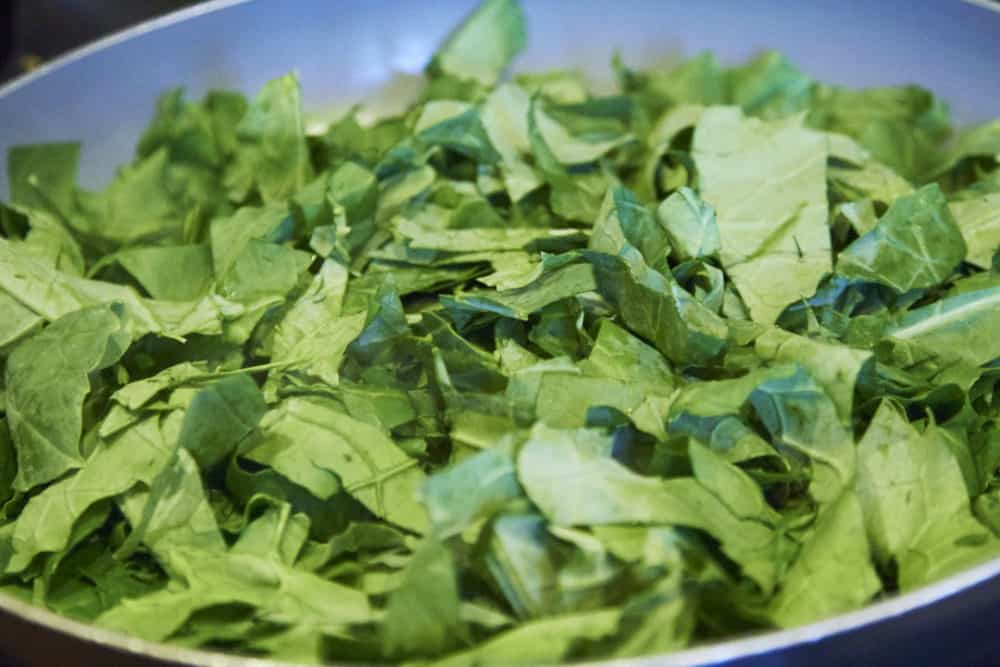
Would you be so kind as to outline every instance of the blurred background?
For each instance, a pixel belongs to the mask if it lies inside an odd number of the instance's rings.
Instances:
[[[0,0],[0,84],[42,63],[73,49],[134,24],[196,3],[199,0]]]

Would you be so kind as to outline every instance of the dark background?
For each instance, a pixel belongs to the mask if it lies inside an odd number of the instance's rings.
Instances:
[[[39,63],[57,57],[65,52],[144,20],[193,4],[198,0],[0,0],[0,82],[4,82],[22,73],[34,63]]]

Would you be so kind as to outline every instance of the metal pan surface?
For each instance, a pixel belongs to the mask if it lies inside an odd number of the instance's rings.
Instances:
[[[100,187],[130,155],[161,91],[182,84],[192,97],[219,86],[253,92],[269,79],[296,69],[303,84],[305,108],[317,119],[329,118],[361,99],[377,111],[398,107],[413,97],[421,67],[450,28],[476,4],[474,0],[365,0],[216,0],[144,24],[84,48],[0,88],[0,156],[15,144],[64,140],[83,141],[80,180],[83,187]],[[515,65],[523,70],[579,66],[599,80],[609,78],[608,57],[617,48],[629,64],[644,64],[709,48],[726,61],[739,61],[764,48],[778,49],[814,78],[855,87],[915,83],[928,87],[949,103],[959,125],[1000,116],[1000,4],[984,0],[868,0],[777,3],[761,0],[722,0],[700,3],[678,0],[524,0],[531,44]],[[667,655],[591,664],[595,667],[644,667],[727,663],[739,667],[863,664],[997,664],[1000,646],[990,621],[1000,610],[1000,558],[920,589],[844,615],[805,626],[711,644]],[[278,663],[234,657],[155,644],[80,624],[0,594],[0,661],[16,657],[26,665],[47,664],[120,665],[208,665],[218,667],[279,667]],[[0,159],[0,199],[7,196],[6,165]]]

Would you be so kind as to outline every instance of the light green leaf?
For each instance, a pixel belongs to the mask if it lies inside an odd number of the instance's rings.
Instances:
[[[432,74],[437,71],[464,79],[471,79],[486,85],[494,84],[513,58],[525,47],[526,39],[523,13],[517,0],[486,0],[448,38],[434,57],[429,68]]]
[[[151,297],[170,301],[194,301],[206,295],[214,278],[211,251],[207,244],[180,246],[142,246],[128,249],[115,254],[114,259],[137,280]]]
[[[888,402],[883,401],[858,447],[859,461],[857,491],[864,513],[865,525],[877,559],[884,564],[895,560],[901,590],[908,590],[984,560],[1000,552],[1000,544],[988,529],[973,518],[961,471],[949,448],[940,439],[939,429],[932,424],[921,434]]]
[[[797,364],[808,371],[811,376],[833,400],[842,423],[851,425],[855,388],[861,368],[873,358],[870,352],[842,345],[824,342],[789,333],[773,327],[755,340],[755,350],[762,360],[786,364]]]
[[[481,667],[503,667],[512,663],[529,664],[552,664],[561,662],[570,657],[575,646],[588,640],[599,640],[614,634],[617,628],[620,611],[609,609],[556,616],[537,620],[507,631],[492,639],[471,649],[431,663],[435,667],[465,667],[472,664]]]
[[[1000,247],[1000,192],[974,198],[950,202],[949,207],[952,215],[962,234],[968,248],[967,261],[983,268],[989,268],[994,255]]]
[[[637,250],[627,245],[617,257],[597,252],[589,254],[588,259],[593,264],[598,290],[619,312],[625,325],[634,332],[653,342],[658,350],[671,361],[677,364],[696,364],[708,361],[719,356],[726,346],[726,322],[696,301],[674,281],[647,266]]]
[[[102,442],[77,473],[48,487],[39,494],[30,499],[15,524],[12,540],[13,553],[8,566],[8,572],[20,572],[28,566],[39,553],[58,552],[68,547],[74,525],[86,510],[99,501],[124,493],[137,484],[150,484],[169,459],[173,444],[164,441],[157,417],[144,420],[108,442]]]
[[[1000,345],[991,333],[1000,314],[1000,287],[992,287],[948,297],[925,306],[908,311],[887,330],[887,336],[894,341],[917,344],[930,355],[946,360],[963,360],[976,366],[986,363],[1000,356]]]
[[[800,625],[856,609],[871,600],[881,587],[881,583],[873,566],[865,533],[862,506],[854,492],[848,489],[838,500],[820,512],[817,522],[797,558],[790,568],[779,592],[770,605],[769,614],[779,626],[786,627]]]
[[[729,556],[746,567],[759,582],[773,583],[774,573],[768,554],[774,549],[772,532],[763,523],[738,517],[704,485],[694,478],[663,480],[635,474],[610,457],[611,439],[593,430],[559,430],[537,425],[522,448],[517,461],[519,478],[528,495],[550,521],[558,525],[574,526],[628,523],[673,524],[704,530],[720,541]]]
[[[440,146],[463,154],[480,163],[491,164],[499,161],[502,157],[493,146],[480,119],[478,111],[470,109],[462,113],[440,121],[417,132],[416,136],[417,140],[432,146]]]
[[[178,549],[193,548],[221,553],[226,547],[214,514],[207,500],[204,484],[196,462],[186,449],[175,447],[171,458],[147,487],[135,487],[119,501],[119,506],[132,528],[132,532],[115,554],[120,558],[126,558],[141,542],[162,560],[167,559]]]
[[[609,189],[594,227],[588,247],[593,250],[612,255],[619,255],[627,244],[637,249],[650,268],[662,273],[669,272],[667,258],[671,249],[668,230],[652,211],[640,203],[632,192],[620,186]]]
[[[424,511],[417,503],[417,491],[425,479],[417,461],[409,457],[379,429],[339,412],[328,402],[316,399],[292,398],[283,402],[262,420],[260,437],[241,452],[241,456],[273,468],[291,481],[307,489],[320,499],[326,499],[343,490],[357,499],[377,516],[409,529],[422,532],[428,523]]]
[[[299,82],[294,74],[288,74],[266,84],[250,105],[236,129],[237,143],[236,159],[226,177],[226,182],[232,197],[238,200],[245,199],[252,188],[256,187],[265,202],[285,201],[311,177],[311,167],[306,143]]]
[[[741,106],[745,113],[764,118],[782,118],[807,108],[811,97],[813,82],[782,55],[774,51],[766,51],[745,65],[733,68],[726,73],[729,92],[728,102]]]
[[[0,288],[36,314],[50,322],[80,309],[103,304],[121,303],[125,306],[133,335],[138,336],[148,332],[178,339],[190,334],[218,334],[221,329],[222,314],[219,303],[208,297],[195,301],[175,302],[143,299],[129,286],[81,278],[58,271],[34,258],[24,256],[18,252],[19,245],[0,238]]]
[[[251,606],[276,623],[308,625],[333,631],[349,624],[365,622],[372,617],[366,597],[356,590],[256,555],[208,552],[190,548],[176,548],[167,557],[167,565],[187,584],[182,588],[168,589],[123,602],[96,620],[98,625],[110,629],[127,632],[148,640],[161,641],[173,635],[195,611],[217,605],[237,603]]]
[[[439,539],[445,539],[457,534],[475,522],[486,519],[521,494],[513,459],[507,447],[499,446],[478,453],[449,468],[429,477],[423,487],[421,495],[435,534]]]
[[[800,452],[812,461],[812,479],[809,489],[814,498],[821,503],[833,503],[853,479],[856,465],[853,439],[847,425],[841,421],[837,406],[821,386],[803,368],[798,367],[785,377],[768,379],[754,389],[749,399],[757,414],[776,443]]]
[[[757,322],[772,323],[789,303],[812,295],[822,276],[832,269],[831,246],[827,224],[826,178],[827,141],[822,134],[803,128],[798,118],[770,123],[744,118],[738,109],[720,107],[707,109],[698,123],[693,140],[693,156],[698,168],[702,198],[715,209],[721,242],[720,259]],[[772,277],[781,275],[782,279],[776,282]]]
[[[455,644],[460,626],[460,601],[456,570],[450,549],[434,540],[428,540],[418,546],[404,574],[402,586],[390,593],[383,628],[383,639],[386,656],[437,656]]]

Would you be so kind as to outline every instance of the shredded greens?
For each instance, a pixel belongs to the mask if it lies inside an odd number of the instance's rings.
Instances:
[[[352,111],[320,133],[307,133],[295,75],[269,82],[254,99],[217,91],[194,103],[177,90],[164,94],[132,160],[102,192],[76,186],[79,146],[67,143],[20,146],[9,153],[10,198],[0,215],[0,590],[70,617],[151,640],[286,660],[463,665],[539,664],[664,652],[739,633],[799,625],[915,588],[1000,553],[1000,121],[954,133],[944,105],[918,86],[853,90],[816,83],[776,52],[731,69],[705,53],[669,69],[635,70],[614,59],[619,92],[597,97],[573,70],[504,77],[527,37],[516,0],[487,0],[443,45],[428,66],[422,98],[404,114],[364,125]]]

